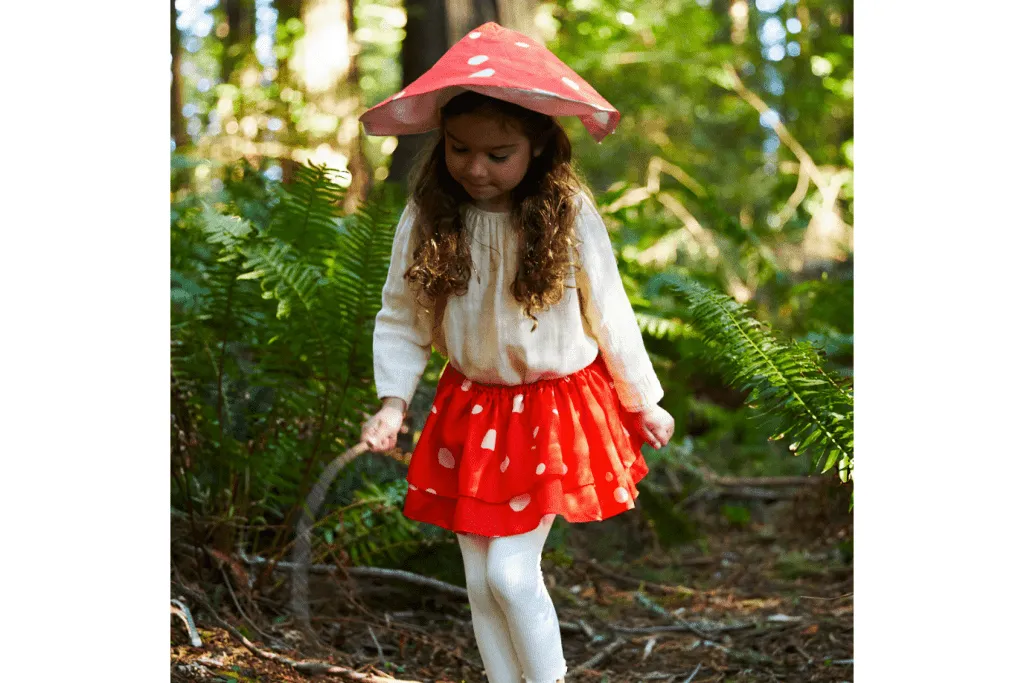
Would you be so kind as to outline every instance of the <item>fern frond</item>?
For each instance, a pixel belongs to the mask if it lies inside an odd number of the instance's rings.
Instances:
[[[673,341],[686,337],[699,337],[698,333],[690,326],[680,320],[666,318],[643,312],[637,312],[635,315],[641,331],[655,338]]]
[[[346,191],[338,182],[340,173],[323,165],[308,164],[297,168],[292,182],[288,185],[280,185],[277,190],[278,203],[273,212],[269,231],[271,235],[292,245],[301,252],[313,255],[329,253],[336,243],[340,217],[340,210]]]
[[[841,379],[835,378],[822,368],[817,349],[806,343],[783,343],[776,339],[770,326],[752,317],[746,309],[731,298],[688,279],[681,279],[670,286],[687,296],[693,326],[705,337],[707,354],[724,372],[728,381],[738,388],[749,392],[747,403],[758,408],[760,415],[781,417],[788,425],[783,431],[795,453],[810,452],[824,473],[838,463],[839,476],[845,482],[853,466],[852,392]]]

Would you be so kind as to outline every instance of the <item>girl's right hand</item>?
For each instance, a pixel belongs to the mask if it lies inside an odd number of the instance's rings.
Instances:
[[[395,447],[398,434],[401,430],[404,417],[404,410],[397,406],[386,402],[383,407],[363,425],[362,436],[362,441],[367,444],[370,451],[377,452],[384,452]]]

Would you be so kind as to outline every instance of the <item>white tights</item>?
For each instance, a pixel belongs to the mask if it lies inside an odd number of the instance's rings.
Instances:
[[[536,530],[522,534],[494,539],[477,535],[457,534],[463,558],[474,632],[489,683],[520,683],[522,678],[528,683],[551,683],[564,678],[567,672],[557,615],[543,580],[541,565],[541,553],[555,515],[545,515]]]

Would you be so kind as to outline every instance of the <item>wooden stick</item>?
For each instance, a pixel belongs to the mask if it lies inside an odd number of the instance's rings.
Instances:
[[[594,667],[613,653],[628,641],[624,638],[618,637],[611,643],[585,662],[579,665],[570,671],[570,675],[576,675],[585,669],[589,669]]]
[[[693,589],[683,586],[671,586],[641,579],[617,573],[602,566],[593,559],[589,558],[586,561],[589,566],[599,573],[611,578],[634,585],[643,585],[659,592],[670,594],[680,594],[689,595],[694,593]]]
[[[187,606],[179,600],[171,599],[171,614],[179,616],[185,623],[193,647],[202,647],[202,641],[197,630],[190,612]]]
[[[468,599],[467,589],[436,579],[416,574],[408,571],[395,569],[372,567],[354,566],[344,568],[345,572],[351,576],[399,580],[420,585],[428,586],[459,597]],[[307,566],[308,572],[332,574],[339,571],[337,566],[325,564],[311,564]],[[257,556],[248,556],[240,551],[240,559],[251,565],[260,565],[267,564],[270,560]],[[274,563],[274,570],[288,570],[295,571],[300,569],[300,564],[293,562],[281,561]]]
[[[240,642],[252,653],[265,659],[281,663],[291,667],[300,672],[311,674],[334,674],[344,676],[351,680],[367,683],[425,683],[422,681],[387,678],[370,673],[362,673],[346,667],[314,660],[305,660],[297,661],[278,654],[260,649],[227,622],[220,618],[201,594],[183,585],[178,586],[199,602],[207,611],[213,621],[226,630]]]

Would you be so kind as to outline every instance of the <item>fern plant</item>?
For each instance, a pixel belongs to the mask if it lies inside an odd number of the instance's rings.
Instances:
[[[703,335],[707,355],[725,374],[727,381],[748,393],[747,402],[760,416],[773,422],[778,434],[776,438],[790,440],[790,450],[797,453],[809,452],[823,473],[836,466],[841,480],[847,481],[853,471],[853,394],[848,382],[823,369],[817,349],[807,343],[785,343],[776,339],[770,326],[755,319],[740,303],[691,279],[678,278],[668,285],[686,296],[691,325]]]
[[[372,325],[386,273],[401,199],[396,189],[381,185],[356,214],[343,217],[340,208],[344,193],[330,168],[312,165],[298,169],[291,185],[269,184],[263,192],[248,193],[245,205],[193,201],[179,208],[172,236],[172,374],[177,395],[175,420],[189,427],[189,436],[176,441],[177,504],[194,505],[207,516],[235,515],[252,524],[273,523],[279,530],[269,545],[277,548],[307,488],[320,467],[358,439],[363,414],[377,403],[372,384]]]

